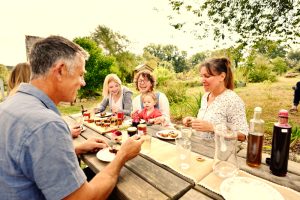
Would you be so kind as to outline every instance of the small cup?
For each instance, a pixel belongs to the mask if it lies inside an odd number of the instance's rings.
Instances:
[[[141,135],[146,135],[147,133],[147,125],[145,124],[138,124],[137,129],[138,127],[138,135],[143,136]]]
[[[176,141],[176,146],[178,157],[178,161],[180,169],[184,170],[188,170],[190,168],[191,160],[191,142],[189,139],[182,137],[178,137],[174,140]]]
[[[135,127],[129,127],[127,130],[127,132],[130,137],[136,134],[137,134],[137,128]]]
[[[120,119],[122,119],[123,121],[124,117],[124,112],[118,112],[117,114],[117,118]]]
[[[90,112],[84,112],[83,115],[84,121],[88,121],[90,118]]]

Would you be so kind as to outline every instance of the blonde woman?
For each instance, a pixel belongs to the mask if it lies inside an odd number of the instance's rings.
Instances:
[[[132,91],[130,91],[127,87],[123,86],[121,81],[119,77],[115,74],[108,74],[105,78],[103,86],[103,92],[102,90],[103,99],[96,111],[101,112],[105,110],[108,105],[110,110],[113,113],[122,112],[126,115],[130,115],[132,106]]]
[[[11,96],[16,93],[17,89],[18,91],[19,86],[22,82],[27,83],[30,81],[31,72],[31,68],[29,64],[30,63],[18,63],[13,69],[10,75],[8,80],[8,84],[9,96]]]

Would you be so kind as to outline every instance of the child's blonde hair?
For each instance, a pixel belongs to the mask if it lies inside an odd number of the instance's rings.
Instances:
[[[145,100],[143,99],[147,96],[150,96],[154,101],[156,105],[157,101],[157,97],[156,94],[152,91],[148,91],[150,92],[143,93],[142,96],[141,95],[143,101]]]

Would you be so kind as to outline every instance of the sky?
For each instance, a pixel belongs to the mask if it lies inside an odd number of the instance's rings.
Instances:
[[[0,64],[13,66],[20,62],[26,61],[25,39],[25,35],[45,37],[52,35],[59,35],[67,38],[71,40],[77,37],[89,36],[95,30],[98,25],[105,25],[114,31],[126,36],[131,42],[130,51],[137,54],[141,54],[144,47],[151,43],[167,45],[168,44],[174,44],[181,50],[187,51],[188,56],[200,51],[206,50],[213,46],[211,40],[202,41],[194,39],[193,35],[176,30],[170,25],[167,17],[170,13],[170,7],[167,0],[8,0],[2,0],[0,4],[1,11],[0,14]]]

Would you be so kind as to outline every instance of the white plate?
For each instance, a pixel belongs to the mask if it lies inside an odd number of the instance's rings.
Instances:
[[[220,190],[223,197],[227,200],[241,200],[239,199],[248,200],[262,199],[265,200],[285,200],[277,190],[266,183],[261,181],[246,177],[233,177],[231,178],[225,179],[222,183],[220,187]]]
[[[125,125],[132,125],[132,119],[128,119],[123,122]],[[141,124],[145,123],[145,121],[146,120],[142,119],[140,121]]]
[[[177,130],[163,130],[156,132],[156,136],[159,138],[163,139],[172,140],[176,139],[178,137],[182,136],[181,135],[181,132]],[[167,136],[169,137],[165,137],[160,134],[165,133],[169,134],[171,132],[176,132],[178,134],[177,137],[173,138],[175,137]]]
[[[109,149],[110,148],[103,148],[105,149],[101,149],[96,155],[97,158],[102,161],[106,162],[110,162],[115,158],[116,154],[110,152]]]
[[[101,118],[109,117],[113,114],[110,112],[105,112],[107,113],[103,116],[100,115],[100,113],[95,114],[95,116]]]

